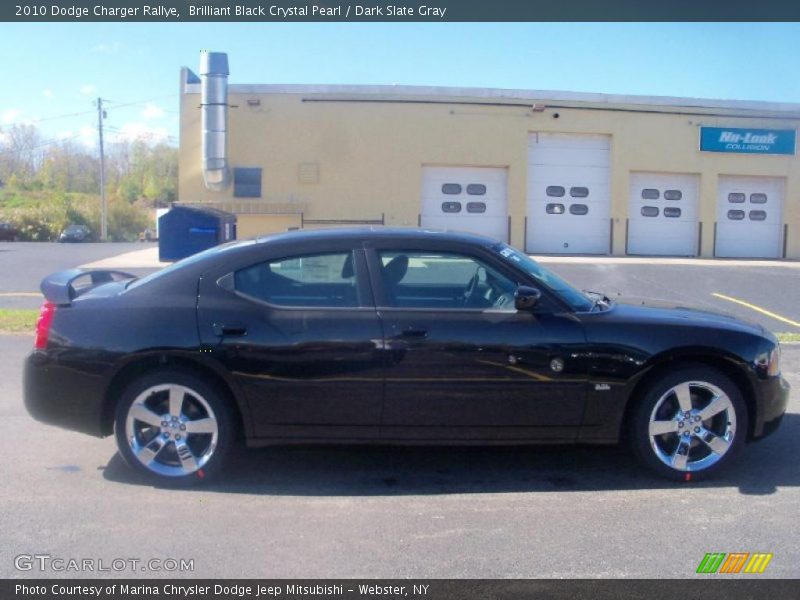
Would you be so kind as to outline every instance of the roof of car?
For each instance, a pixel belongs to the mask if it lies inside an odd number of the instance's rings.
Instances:
[[[299,242],[304,241],[351,238],[355,238],[364,240],[383,239],[444,240],[482,245],[487,246],[499,243],[497,239],[473,233],[457,231],[429,229],[423,228],[375,226],[360,226],[358,227],[341,227],[326,229],[308,229],[298,230],[264,236],[257,238],[257,242],[295,241]]]

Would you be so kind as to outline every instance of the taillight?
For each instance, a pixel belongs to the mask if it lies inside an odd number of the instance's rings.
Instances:
[[[56,309],[56,305],[46,300],[42,305],[36,326],[34,348],[38,350],[46,349],[53,318]]]

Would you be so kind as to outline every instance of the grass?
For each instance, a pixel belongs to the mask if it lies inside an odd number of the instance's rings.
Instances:
[[[800,333],[792,332],[785,332],[781,333],[775,333],[780,342],[784,343],[789,342],[800,342]]]
[[[0,309],[0,333],[34,333],[39,311],[34,309]]]

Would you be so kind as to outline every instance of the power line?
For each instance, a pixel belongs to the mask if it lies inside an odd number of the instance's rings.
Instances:
[[[51,145],[58,144],[78,138],[83,137],[83,134],[78,134],[73,136],[54,138],[27,148],[23,148],[18,150],[10,150],[0,153],[0,158],[3,158],[4,156],[17,155]]]
[[[52,116],[34,119],[31,119],[27,121],[17,121],[5,124],[3,126],[8,126],[32,124],[43,122],[84,115],[88,114],[92,114],[96,111],[92,110],[84,111]]]

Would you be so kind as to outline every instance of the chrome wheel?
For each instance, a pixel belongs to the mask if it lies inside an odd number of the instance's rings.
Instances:
[[[219,425],[215,414],[207,400],[197,392],[188,387],[177,384],[163,384],[150,387],[136,397],[128,410],[125,421],[125,432],[129,447],[134,457],[149,470],[157,474],[172,477],[185,476],[201,470],[212,457],[216,449],[219,435]]]
[[[651,448],[661,462],[672,469],[683,472],[701,471],[717,463],[731,449],[736,433],[736,412],[729,396],[718,387],[710,383],[701,381],[686,381],[671,388],[658,399],[650,415],[648,433]]]

